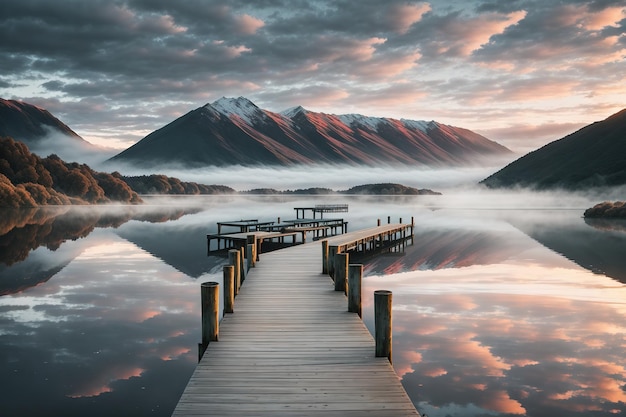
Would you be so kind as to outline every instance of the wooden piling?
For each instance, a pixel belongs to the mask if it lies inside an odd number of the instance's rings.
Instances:
[[[247,246],[252,245],[252,250],[250,255],[249,255],[251,259],[250,258],[251,267],[255,267],[256,265],[257,258],[256,241],[256,236],[254,235],[247,235],[246,242]]]
[[[233,313],[234,309],[234,268],[231,264],[223,267],[223,278],[224,282],[223,286],[224,290],[224,306],[223,313]]]
[[[322,243],[322,273],[324,274],[328,274],[328,267],[329,249],[328,240],[323,240]]]
[[[377,226],[380,227],[381,225],[381,220],[379,219],[377,219]]]
[[[251,244],[247,244],[246,247],[246,254],[247,252],[246,261],[246,271],[249,271],[253,265],[254,260],[253,262],[254,257],[253,253],[254,251],[253,246],[255,245]]]
[[[347,253],[338,253],[335,255],[334,278],[334,287],[335,291],[341,291],[346,292],[346,283],[348,274],[349,254]]]
[[[202,325],[202,345],[206,348],[211,341],[218,341],[219,329],[219,319],[218,315],[219,307],[219,283],[215,282],[205,282],[201,284],[201,303]]]
[[[334,271],[335,267],[335,258],[338,252],[338,247],[336,246],[329,246],[328,265],[328,275],[332,278],[334,279],[334,275],[335,275]]]
[[[363,264],[349,264],[348,271],[348,283],[347,287],[348,303],[348,312],[356,313],[362,318],[362,299],[361,295],[363,268]]]
[[[376,290],[374,294],[375,335],[376,353],[376,357],[387,357],[390,363],[392,363],[392,292],[387,290]]]
[[[229,264],[234,267],[234,292],[235,296],[238,295],[240,289],[241,283],[240,260],[240,251],[236,249],[232,249],[228,251],[229,257]]]
[[[239,248],[240,255],[239,257],[240,267],[241,281],[241,285],[245,281],[247,269],[245,267],[245,250],[244,246],[243,246]]]

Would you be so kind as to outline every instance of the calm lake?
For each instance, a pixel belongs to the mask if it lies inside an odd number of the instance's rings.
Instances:
[[[626,412],[626,222],[585,222],[583,211],[599,201],[582,196],[483,192],[478,191],[438,196],[392,197],[302,196],[225,196],[150,198],[140,207],[66,207],[42,210],[3,211],[0,215],[0,359],[2,416],[169,416],[197,363],[197,344],[200,340],[200,282],[220,280],[225,258],[206,255],[206,235],[217,231],[216,222],[245,219],[271,220],[296,218],[294,207],[339,203],[349,203],[349,212],[324,215],[347,219],[349,231],[376,225],[376,219],[415,221],[415,243],[404,252],[378,256],[366,261],[363,287],[365,324],[373,329],[373,290],[393,290],[393,364],[417,410],[430,416],[605,416]]]

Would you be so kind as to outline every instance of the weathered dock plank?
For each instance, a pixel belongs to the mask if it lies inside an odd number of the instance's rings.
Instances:
[[[388,360],[375,357],[375,341],[357,314],[347,312],[347,300],[344,294],[334,290],[331,279],[319,271],[322,260],[321,242],[314,242],[265,254],[249,273],[236,299],[233,314],[227,314],[220,324],[219,342],[211,342],[191,378],[172,416],[378,416],[419,416]]]

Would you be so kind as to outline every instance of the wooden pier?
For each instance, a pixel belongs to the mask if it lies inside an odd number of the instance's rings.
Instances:
[[[262,242],[267,241],[285,242],[285,237],[291,237],[291,244],[306,243],[307,233],[311,233],[314,240],[347,232],[347,222],[342,219],[302,219],[284,220],[282,223],[279,217],[277,222],[271,221],[260,221],[255,219],[221,222],[217,222],[218,234],[207,234],[207,254],[218,251],[224,251],[230,249],[238,249],[245,246],[248,240],[254,235],[257,246],[261,251]],[[239,232],[222,233],[223,227],[233,227],[239,229]],[[300,235],[300,241],[295,240]]]
[[[235,301],[233,313],[225,315],[219,326],[219,341],[210,343],[174,410],[173,416],[346,416],[398,417],[419,415],[403,388],[388,359],[376,356],[374,340],[357,314],[348,312],[348,301],[343,292],[335,291],[332,280],[321,272],[322,258],[322,243],[318,241],[265,254],[254,268],[250,269]],[[351,234],[341,236],[349,240]]]
[[[319,212],[321,218],[323,218],[323,213],[327,213],[348,212],[348,204],[319,204],[312,207],[297,207],[293,209],[296,211],[296,216],[298,219],[305,218],[307,212],[311,210],[314,220]]]
[[[282,232],[260,231],[224,234],[207,234],[207,254],[211,254],[211,252],[222,251],[232,249],[238,249],[245,246],[250,238],[256,242],[256,247],[259,254],[263,252],[263,241],[276,241],[283,243],[287,237],[291,238],[291,244],[294,245],[298,243],[297,236],[301,236],[299,243],[306,243],[306,230],[286,230]],[[212,245],[214,240],[217,245]]]

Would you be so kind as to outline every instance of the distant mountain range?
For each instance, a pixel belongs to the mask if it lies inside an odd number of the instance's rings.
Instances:
[[[512,152],[503,146],[469,130],[426,121],[370,117],[353,114],[339,115],[312,112],[298,106],[277,114],[261,109],[246,98],[223,98],[194,110],[147,136],[137,143],[109,160],[128,163],[145,168],[162,168],[168,164],[189,167],[215,165],[278,165],[340,163],[373,165],[392,164],[438,167],[449,167],[478,164],[494,157],[512,157]],[[626,184],[626,109],[600,122],[596,122],[520,158],[481,182],[491,188],[520,186],[541,189],[557,188],[576,189]],[[82,161],[90,154],[93,161],[99,162],[106,157],[102,150],[85,141],[69,127],[45,109],[24,102],[0,99],[0,137],[9,136],[27,145],[32,152],[42,156],[55,153],[65,160]]]
[[[245,97],[223,98],[194,110],[147,136],[137,143],[114,157],[110,161],[125,162],[143,166],[155,166],[167,163],[178,163],[186,166],[229,165],[281,165],[327,163],[378,164],[402,164],[436,166],[454,166],[480,163],[491,157],[513,155],[509,149],[478,134],[466,129],[431,122],[368,117],[354,114],[336,115],[312,112],[298,106],[278,114],[261,109]]]
[[[561,139],[550,143],[518,159],[481,182],[491,188],[497,188],[518,186],[541,189],[559,188],[568,189],[580,189],[604,186],[613,186],[626,184],[626,108],[602,121],[591,124]]]

